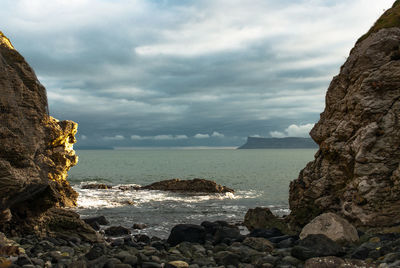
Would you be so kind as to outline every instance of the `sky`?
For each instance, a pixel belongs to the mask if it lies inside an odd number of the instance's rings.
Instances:
[[[46,87],[51,115],[60,120],[72,120],[79,123],[78,146],[140,147],[145,146],[163,147],[186,146],[238,146],[244,143],[247,136],[276,137],[298,136],[306,137],[324,108],[325,93],[333,76],[337,74],[357,39],[369,29],[381,14],[393,4],[394,0],[245,0],[74,0],[3,0],[0,12],[1,30],[34,69],[41,83]]]

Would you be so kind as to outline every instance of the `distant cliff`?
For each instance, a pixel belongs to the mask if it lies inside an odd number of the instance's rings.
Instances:
[[[237,149],[273,149],[288,148],[286,149],[295,148],[318,148],[318,145],[310,138],[291,137],[283,138],[266,138],[252,137],[248,137],[247,142],[243,145]]]

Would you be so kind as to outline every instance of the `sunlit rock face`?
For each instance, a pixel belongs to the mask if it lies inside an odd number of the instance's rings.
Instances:
[[[68,170],[77,163],[78,159],[71,145],[75,142],[75,135],[77,131],[77,124],[71,121],[59,121],[49,116],[45,89],[39,82],[34,72],[24,59],[13,47],[10,41],[0,32],[0,223],[3,228],[12,228],[12,225],[22,225],[17,223],[29,221],[51,208],[57,207],[72,206],[76,204],[77,194],[70,186],[66,179]]]
[[[307,164],[297,179],[290,184],[290,206],[292,223],[303,226],[320,213],[330,211],[339,214],[358,226],[373,227],[392,226],[400,223],[400,22],[400,5],[398,0],[392,9],[386,12],[369,33],[361,39],[352,50],[339,75],[334,78],[328,89],[326,97],[326,107],[319,121],[312,130],[310,134],[319,145],[319,150],[315,156],[315,160]]]

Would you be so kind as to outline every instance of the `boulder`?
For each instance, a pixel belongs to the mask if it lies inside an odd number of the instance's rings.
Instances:
[[[306,165],[296,180],[291,182],[289,202],[291,212],[290,219],[292,226],[303,226],[320,214],[326,212],[333,212],[345,218],[357,227],[379,227],[400,225],[400,149],[400,67],[400,1],[396,1],[391,9],[387,10],[366,35],[358,41],[337,76],[333,78],[327,91],[325,109],[310,134],[319,147],[314,160]]]
[[[179,224],[175,226],[172,229],[167,241],[171,246],[174,246],[180,243],[185,241],[188,242],[204,244],[205,240],[206,233],[205,228],[199,225],[189,224]]]
[[[139,189],[152,190],[156,190],[177,192],[200,193],[225,193],[229,192],[233,194],[234,190],[227,187],[217,184],[213,181],[202,179],[195,178],[191,180],[184,180],[176,179],[166,180],[158,182],[145,186],[144,186]]]
[[[78,195],[71,187],[67,179],[67,171],[73,166],[77,164],[78,159],[72,146],[76,142],[77,124],[71,121],[58,121],[49,115],[48,105],[45,88],[39,82],[33,70],[24,59],[14,48],[9,39],[0,32],[0,182],[0,231],[16,234],[35,233],[39,235],[55,234],[58,230],[67,230],[53,224],[58,220],[51,217],[61,214],[64,221],[69,216],[72,223],[81,224],[82,229],[89,228],[79,217],[76,213],[62,211],[61,207],[75,206]]]
[[[249,231],[256,229],[269,229],[276,228],[285,233],[291,233],[286,223],[283,219],[277,217],[271,212],[269,208],[263,207],[256,207],[256,208],[248,210],[245,216],[243,224],[247,227]]]
[[[316,257],[335,256],[340,256],[344,253],[342,248],[336,243],[324,235],[319,234],[315,235],[311,234],[304,239],[299,241],[298,245],[294,246],[291,251],[292,256],[301,260],[306,260],[310,258]]]
[[[356,228],[352,225],[346,220],[339,216],[333,213],[325,213],[320,215],[315,218],[303,228],[300,234],[300,239],[304,239],[306,237],[311,234],[322,234],[326,236],[336,242],[342,243],[346,243],[348,242],[353,243],[358,241],[359,237]]]

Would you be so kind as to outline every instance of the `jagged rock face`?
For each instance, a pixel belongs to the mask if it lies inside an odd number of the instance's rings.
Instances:
[[[0,223],[3,228],[10,228],[20,222],[31,219],[52,207],[72,206],[76,204],[77,194],[70,186],[66,179],[68,170],[77,163],[77,157],[72,148],[77,130],[77,124],[71,121],[58,121],[48,115],[47,100],[45,88],[40,84],[34,72],[24,59],[13,47],[8,39],[0,31]]]
[[[392,27],[372,31],[355,45],[346,62],[341,68],[340,74],[334,78],[328,89],[326,97],[326,107],[319,121],[312,130],[310,134],[320,147],[313,160],[301,171],[297,180],[291,182],[289,200],[291,212],[290,218],[292,223],[303,226],[320,213],[330,211],[339,214],[358,226],[373,227],[388,226],[400,224],[400,86],[400,28]],[[397,1],[393,9],[388,12],[392,15],[398,13],[400,6]]]

